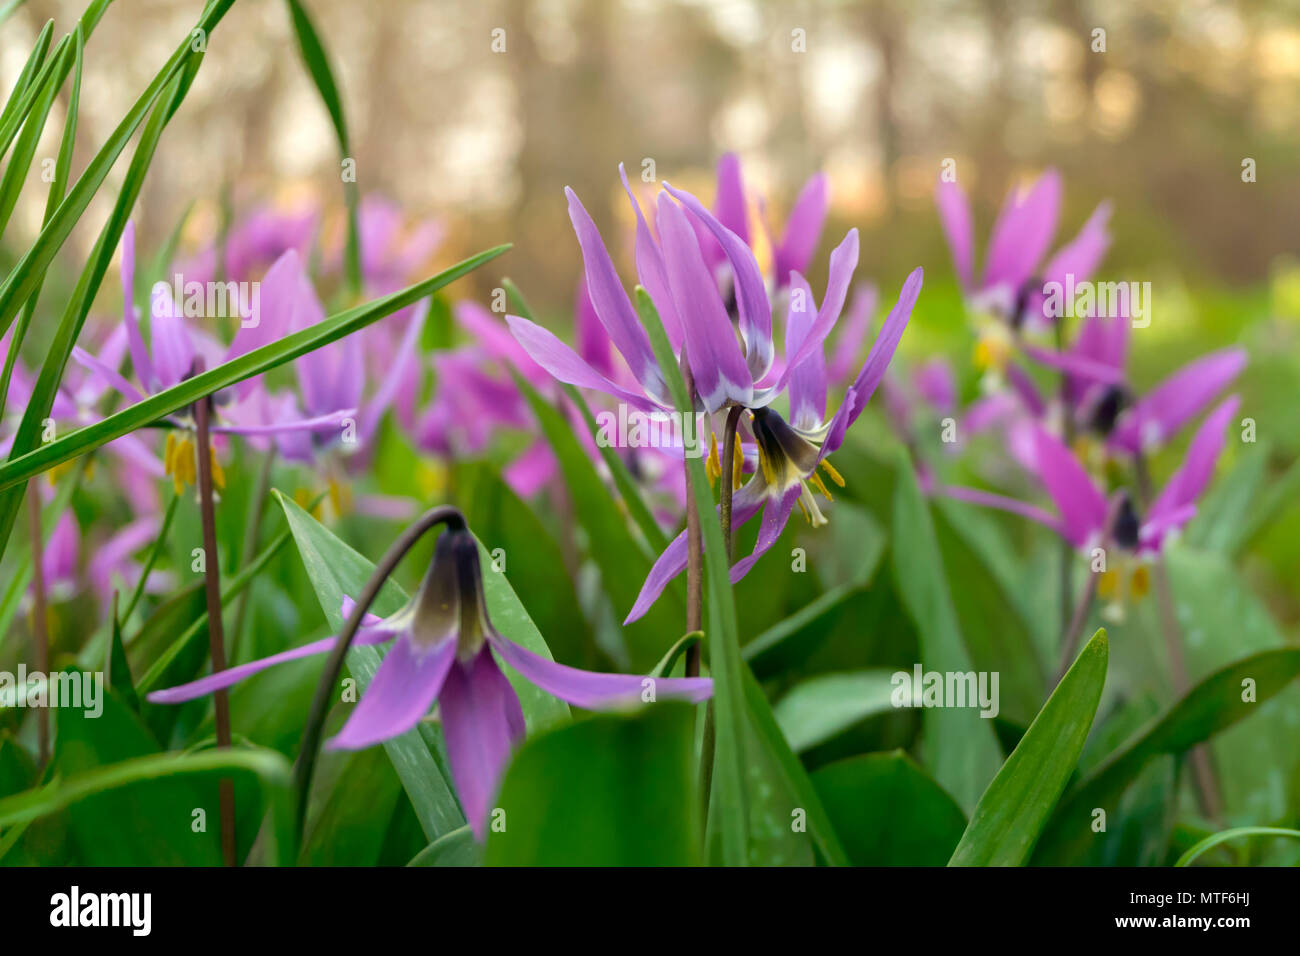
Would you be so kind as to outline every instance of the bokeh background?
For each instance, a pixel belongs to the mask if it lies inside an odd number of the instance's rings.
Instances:
[[[1241,387],[1278,474],[1300,454],[1300,6],[1292,2],[1105,0],[1094,2],[766,2],[759,0],[397,0],[307,0],[342,87],[362,193],[392,199],[412,218],[441,220],[446,236],[430,269],[502,240],[516,243],[503,268],[554,323],[565,323],[580,265],[561,190],[573,186],[608,236],[630,235],[616,164],[636,172],[653,159],[657,176],[711,194],[713,164],[726,149],[742,155],[749,185],[768,199],[778,222],[806,177],[823,168],[831,177],[833,209],[824,244],[854,225],[864,234],[861,273],[890,290],[917,263],[926,267],[926,290],[903,350],[969,360],[956,285],[930,197],[941,162],[951,157],[975,204],[977,241],[982,244],[1006,190],[1052,165],[1063,172],[1067,190],[1059,237],[1071,236],[1100,200],[1112,201],[1114,243],[1101,277],[1153,282],[1153,323],[1133,350],[1137,379],[1147,385],[1195,354],[1233,342],[1248,346],[1253,361]],[[183,242],[197,248],[217,235],[224,196],[240,211],[262,204],[323,207],[336,234],[343,217],[339,157],[327,116],[298,56],[283,3],[236,3],[149,174],[137,215],[142,235],[164,236],[192,202]],[[118,52],[111,75],[96,66],[87,82],[76,169],[85,163],[198,14],[193,0],[135,0],[106,16],[91,43]],[[1261,548],[1275,572],[1255,581],[1284,622],[1300,623],[1300,605],[1281,571],[1300,565],[1300,513],[1294,507],[1267,530]],[[27,0],[0,32],[0,81],[12,83],[43,21],[71,24],[83,0]],[[37,232],[44,192],[33,188],[14,217],[7,258]],[[66,267],[92,243],[115,189],[103,189],[64,257]],[[485,297],[500,275],[483,271],[459,289]],[[58,106],[47,131],[51,156],[62,121]],[[1254,160],[1255,182],[1242,181],[1245,159]]]

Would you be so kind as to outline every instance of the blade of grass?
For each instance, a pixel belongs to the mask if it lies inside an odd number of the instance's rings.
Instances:
[[[302,58],[316,86],[334,127],[343,162],[353,158],[341,97],[326,52],[313,23],[299,0],[286,0]],[[350,290],[355,294],[360,294],[362,282],[360,236],[358,216],[358,188],[354,177],[343,179],[348,228],[346,237],[345,264]]]
[[[9,137],[16,133],[17,125],[21,118],[15,119],[21,103],[31,86],[34,77],[44,62],[53,33],[53,20],[48,20],[42,29],[33,48],[6,101],[4,108],[0,112],[0,130],[12,130]],[[5,139],[4,144],[6,150],[10,139]],[[32,101],[29,97],[26,102],[30,105]]]
[[[119,156],[159,99],[188,65],[202,53],[193,50],[191,30],[115,129],[69,192],[50,221],[0,285],[0,335],[7,331],[22,304],[27,301],[56,254],[73,230]],[[211,0],[195,28],[209,36],[235,0]],[[81,19],[87,38],[109,0],[95,0]],[[0,131],[1,144],[4,131]]]
[[[291,334],[206,371],[91,424],[0,465],[0,490],[7,490],[55,466],[86,453],[143,426],[155,423],[202,397],[286,363],[359,330],[392,313],[414,303],[510,249],[509,244],[484,251],[432,277],[400,291],[344,311],[310,327]]]

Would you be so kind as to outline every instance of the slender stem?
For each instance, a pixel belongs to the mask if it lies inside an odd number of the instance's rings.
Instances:
[[[1063,636],[1061,657],[1053,684],[1053,688],[1059,683],[1074,661],[1082,633],[1093,604],[1098,585],[1099,573],[1094,571],[1089,573],[1085,587],[1072,611]]]
[[[204,579],[208,618],[208,630],[213,674],[223,672],[227,666],[224,642],[218,549],[216,529],[210,438],[211,396],[204,396],[192,406],[196,429],[196,449],[200,510],[204,556]],[[221,836],[223,856],[227,866],[236,866],[236,843],[233,780],[229,778],[219,780],[219,797]],[[223,688],[214,694],[217,748],[230,748],[231,738],[228,693]],[[204,363],[199,358],[195,364],[195,375],[202,372]]]
[[[1170,666],[1171,679],[1176,696],[1180,698],[1191,688],[1183,650],[1183,640],[1176,614],[1176,607],[1165,560],[1162,552],[1156,559],[1153,576],[1164,642]],[[1191,749],[1190,756],[1194,783],[1200,807],[1205,815],[1212,820],[1219,820],[1222,804],[1208,745],[1202,744]],[[1145,509],[1152,496],[1152,484],[1144,455],[1139,452],[1133,461],[1141,503]]]
[[[179,499],[179,495],[173,494],[165,512],[163,521],[153,546],[142,568],[138,582],[128,603],[120,618],[116,618],[121,626],[126,623],[143,595],[150,574],[161,552],[174,516]]]
[[[337,639],[314,694],[294,767],[294,780],[297,793],[296,832],[300,841],[306,818],[307,803],[322,736],[324,723],[331,706],[331,698],[340,676],[345,658],[364,616],[399,563],[424,534],[440,523],[457,530],[466,528],[464,516],[457,508],[444,505],[429,510],[404,531],[383,556],[358,596],[354,607]]]
[[[724,429],[724,443],[721,464],[720,491],[720,512],[722,533],[726,547],[728,566],[734,559],[734,544],[732,530],[733,473],[735,465],[736,437],[740,416],[743,410],[742,406],[733,406],[728,413]]]
[[[38,483],[30,482],[28,489],[28,495],[33,573],[34,606],[33,611],[33,655],[37,670],[47,682],[49,678],[49,637],[47,627],[46,583],[44,578],[43,557],[43,534]],[[39,765],[43,767],[49,757],[49,711],[45,706],[37,709],[38,747]]]
[[[1063,637],[1062,644],[1067,669],[1074,655],[1066,645],[1066,638],[1074,616],[1072,609],[1078,606],[1073,599],[1072,575],[1073,549],[1069,542],[1063,538],[1061,544],[1059,562],[1060,619]],[[1069,382],[1067,373],[1061,370],[1059,385],[1059,399],[1062,409],[1064,441],[1068,448],[1073,442],[1075,435],[1074,420],[1069,399]],[[1064,352],[1064,339],[1063,318],[1058,318],[1054,327],[1057,352]],[[1091,604],[1091,596],[1087,603]]]
[[[687,508],[686,517],[688,549],[687,558],[687,590],[686,633],[702,630],[703,588],[702,563],[702,539],[699,514],[696,506],[689,461],[684,458]],[[701,642],[691,647],[687,653],[685,665],[686,677],[700,676]],[[688,396],[694,392],[693,376],[683,356],[682,370]]]
[[[269,491],[275,457],[275,445],[271,444],[263,458],[253,499],[250,502],[243,535],[243,552],[238,568],[246,567],[257,554],[260,528]],[[238,659],[238,652],[244,630],[252,590],[251,586],[241,594],[237,602],[229,654],[232,659]]]

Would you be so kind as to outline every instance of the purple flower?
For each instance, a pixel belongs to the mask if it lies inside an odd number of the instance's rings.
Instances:
[[[495,631],[486,611],[477,540],[464,526],[448,528],[438,539],[432,564],[416,596],[403,610],[384,620],[368,614],[355,640],[363,644],[393,643],[367,690],[338,735],[326,745],[335,749],[362,749],[412,729],[438,701],[453,781],[476,837],[483,840],[492,801],[513,747],[525,736],[524,718],[518,696],[498,665],[496,657],[528,681],[568,703],[586,710],[624,708],[645,700],[676,699],[699,702],[712,695],[712,681],[707,678],[652,678],[639,675],[593,673],[559,664],[527,650]],[[272,665],[330,651],[336,639],[328,638],[147,696],[153,703],[179,703],[222,689]],[[343,615],[351,614],[352,602],[345,597]]]
[[[976,311],[990,312],[1016,328],[1028,317],[1034,325],[1050,325],[1052,320],[1045,314],[1042,286],[1049,282],[1065,283],[1065,276],[1073,275],[1075,284],[1090,278],[1111,244],[1107,226],[1111,211],[1108,203],[1101,203],[1074,238],[1043,263],[1056,232],[1062,189],[1059,173],[1051,168],[1029,187],[1008,194],[990,235],[983,271],[977,271],[974,261],[973,221],[966,193],[956,182],[938,181],[935,196],[941,223],[963,288]]]
[[[1236,378],[1246,364],[1246,352],[1239,348],[1228,348],[1199,357],[1168,376],[1143,396],[1136,395],[1127,376],[1129,321],[1127,315],[1108,319],[1091,316],[1086,318],[1074,343],[1060,353],[1029,346],[1026,350],[1032,357],[1066,374],[1066,395],[1072,406],[1067,410],[1079,427],[1105,439],[1110,450],[1134,456],[1165,444],[1184,425],[1193,419]]]

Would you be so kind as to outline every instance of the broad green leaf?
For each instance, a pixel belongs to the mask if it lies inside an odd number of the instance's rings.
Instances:
[[[1018,866],[1026,862],[1074,770],[1093,721],[1107,675],[1108,645],[1105,631],[1099,630],[1083,649],[979,801],[949,864],[956,866]]]
[[[348,310],[208,370],[98,421],[0,465],[0,490],[9,489],[53,467],[187,407],[200,398],[284,364],[361,329],[390,314],[408,306],[506,251],[509,246],[499,246],[466,260],[441,273],[401,291]]]
[[[902,750],[865,754],[828,764],[815,771],[811,778],[853,866],[941,866],[948,861],[966,826],[966,818],[954,800]]]
[[[338,754],[337,773],[327,777],[326,767],[327,761],[323,761],[313,787],[316,795],[321,795],[320,805],[310,808],[299,865],[318,866],[360,865],[371,866],[379,864],[385,833],[398,800],[402,798],[402,787],[385,753],[377,747],[354,752]]]
[[[272,815],[272,852],[269,856],[284,865],[291,863],[277,852],[292,843],[292,806],[289,764],[282,755],[268,750],[240,748],[208,751],[190,756],[179,756],[169,753],[144,755],[59,778],[45,786],[0,799],[0,827],[22,825],[105,795],[136,796],[153,783],[212,781],[211,788],[215,793],[215,779],[226,776],[251,775],[259,782]],[[177,834],[190,832],[192,805],[167,801],[165,818],[179,817]],[[156,817],[140,836],[160,832]],[[121,823],[115,820],[112,827],[105,828],[102,817],[97,817],[99,830],[112,829]]]
[[[973,666],[956,616],[931,517],[909,461],[901,455],[895,489],[892,546],[895,586],[916,626],[920,640],[921,662],[926,672],[973,673]],[[1001,752],[990,721],[980,717],[977,707],[926,707],[923,712],[922,763],[964,809],[971,810],[1001,762]]]
[[[511,761],[490,819],[485,861],[490,865],[583,866],[678,866],[698,863],[699,821],[693,781],[692,707],[659,702],[634,715],[600,715],[529,739]]]
[[[468,867],[481,865],[483,861],[483,847],[475,841],[471,830],[467,825],[437,839],[413,858],[407,865],[413,867]]]
[[[775,705],[773,713],[791,749],[798,754],[828,740],[867,717],[893,709],[891,698],[893,687],[890,670],[878,669],[853,672],[818,675],[804,680],[792,687]]]
[[[1152,720],[1069,791],[1052,818],[1042,842],[1037,847],[1033,860],[1034,864],[1067,864],[1085,853],[1092,835],[1093,811],[1097,808],[1112,812],[1128,785],[1151,759],[1161,754],[1180,754],[1255,713],[1259,705],[1281,692],[1300,672],[1300,648],[1285,648],[1251,655],[1225,667],[1204,678],[1171,707]]]

